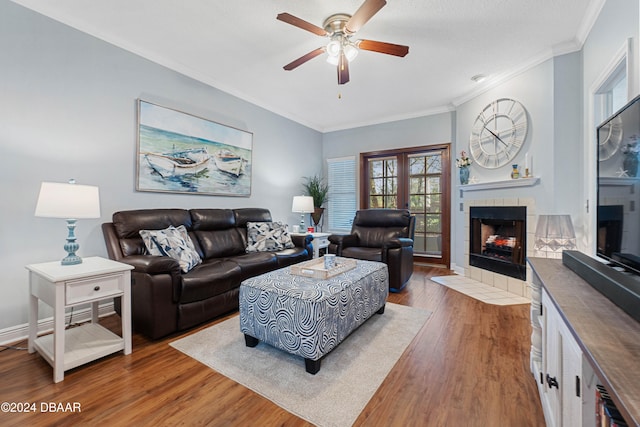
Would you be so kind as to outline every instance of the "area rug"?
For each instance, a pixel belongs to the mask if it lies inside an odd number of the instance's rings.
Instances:
[[[315,375],[307,374],[303,358],[286,353],[263,343],[253,348],[246,347],[237,316],[206,329],[171,343],[173,347],[261,395],[288,411],[318,426],[329,427],[351,426],[402,354],[430,316],[430,311],[388,303],[383,315],[375,314],[348,337],[336,348],[322,359],[320,371]]]

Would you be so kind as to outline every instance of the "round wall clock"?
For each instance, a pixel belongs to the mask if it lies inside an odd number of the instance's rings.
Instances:
[[[600,162],[608,159],[618,150],[623,134],[622,121],[619,116],[599,129],[598,142],[598,158]]]
[[[528,131],[528,121],[527,112],[520,102],[507,98],[501,98],[490,103],[479,113],[473,125],[470,138],[470,152],[478,165],[491,169],[498,168],[510,163],[515,157],[523,146]]]

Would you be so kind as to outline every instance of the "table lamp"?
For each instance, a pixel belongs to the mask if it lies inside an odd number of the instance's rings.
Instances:
[[[81,257],[75,254],[80,245],[76,242],[75,231],[77,219],[94,218],[100,218],[99,188],[95,186],[79,185],[73,179],[66,183],[42,182],[35,212],[35,217],[63,218],[67,220],[68,235],[64,248],[68,255],[60,261],[62,265],[73,265],[82,263]]]
[[[292,212],[301,213],[301,218],[300,222],[301,232],[303,232],[307,229],[305,227],[304,214],[307,213],[314,213],[314,204],[312,196],[294,196],[292,206]]]
[[[535,255],[547,258],[561,258],[563,250],[572,250],[576,249],[576,238],[570,215],[540,215],[538,221],[535,233],[534,245]]]

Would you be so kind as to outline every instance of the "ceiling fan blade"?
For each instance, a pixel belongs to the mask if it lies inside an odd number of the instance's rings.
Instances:
[[[349,82],[349,63],[344,52],[341,52],[337,68],[338,80],[338,84],[341,85],[345,84]]]
[[[379,10],[388,3],[384,0],[366,0],[353,15],[346,24],[344,30],[348,34],[353,34],[360,30]]]
[[[302,29],[313,33],[320,36],[325,36],[329,34],[323,29],[313,24],[287,13],[281,13],[277,15],[277,19]]]
[[[360,49],[402,57],[406,56],[409,51],[409,47],[407,46],[389,43],[363,39],[355,43]]]
[[[308,61],[323,53],[325,49],[324,47],[320,47],[308,53],[286,65],[283,68],[288,71],[292,70],[303,64]]]

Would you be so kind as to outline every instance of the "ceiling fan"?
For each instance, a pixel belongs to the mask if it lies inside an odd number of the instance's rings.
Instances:
[[[277,15],[277,19],[302,29],[330,39],[329,43],[310,52],[284,66],[285,70],[290,71],[325,52],[329,55],[327,61],[337,66],[338,84],[341,85],[349,82],[349,63],[357,54],[360,49],[402,57],[406,56],[409,50],[408,46],[363,39],[352,40],[352,36],[364,26],[387,2],[383,0],[366,0],[353,15],[340,13],[329,16],[324,22],[322,28],[292,15],[287,13],[281,13]]]

